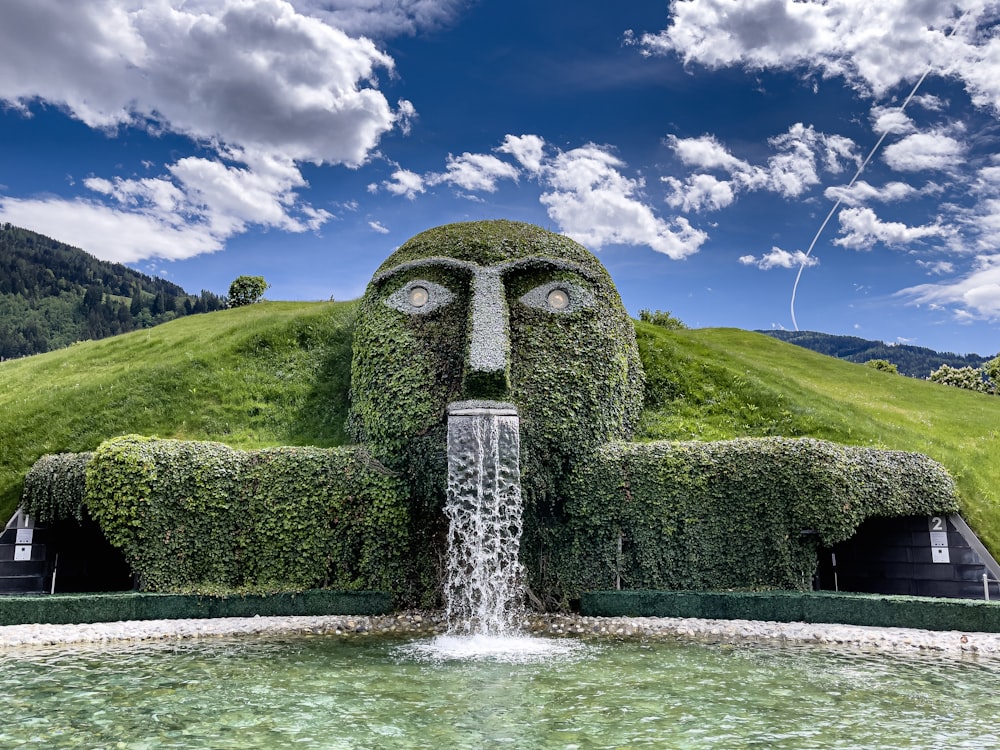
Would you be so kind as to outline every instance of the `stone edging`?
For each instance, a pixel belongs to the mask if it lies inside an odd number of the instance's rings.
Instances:
[[[931,631],[915,629],[737,620],[709,620],[689,618],[611,618],[558,615],[531,615],[524,622],[526,631],[542,635],[608,639],[682,639],[712,643],[748,643],[810,644],[872,652],[901,653],[937,653],[943,655],[1000,657],[1000,634],[953,631]],[[77,644],[116,644],[175,639],[194,639],[256,635],[290,635],[301,634],[334,635],[387,634],[430,636],[444,631],[443,615],[438,612],[410,612],[386,616],[311,616],[157,620],[68,625],[25,624],[0,627],[0,654],[25,649]]]

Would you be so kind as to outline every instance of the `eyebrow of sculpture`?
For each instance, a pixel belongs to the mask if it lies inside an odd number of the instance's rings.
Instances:
[[[372,283],[377,285],[394,276],[415,269],[426,267],[434,267],[465,271],[473,275],[489,270],[494,270],[502,276],[511,271],[531,269],[543,270],[548,269],[570,271],[578,274],[592,281],[600,281],[599,275],[589,268],[575,262],[538,256],[527,257],[491,266],[484,266],[471,262],[445,257],[429,257],[405,262],[382,272],[373,277]]]

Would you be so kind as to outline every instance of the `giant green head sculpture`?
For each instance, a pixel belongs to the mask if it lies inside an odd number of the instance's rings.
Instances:
[[[520,419],[522,473],[527,494],[557,500],[559,478],[572,463],[607,441],[629,438],[642,406],[642,374],[633,328],[608,273],[591,252],[569,238],[527,224],[505,221],[485,221],[442,226],[419,234],[400,247],[378,268],[362,300],[355,337],[352,376],[352,424],[358,438],[383,464],[406,473],[418,493],[422,484],[443,494],[448,405],[471,401],[515,408]]]

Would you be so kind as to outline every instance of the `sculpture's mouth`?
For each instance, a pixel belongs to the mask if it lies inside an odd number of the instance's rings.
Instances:
[[[467,400],[448,403],[447,412],[448,416],[471,416],[482,415],[505,416],[518,416],[517,408],[513,403],[488,400]]]

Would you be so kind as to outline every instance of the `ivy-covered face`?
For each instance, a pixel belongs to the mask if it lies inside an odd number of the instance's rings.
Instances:
[[[560,475],[568,462],[600,444],[629,436],[641,404],[642,377],[633,329],[608,274],[593,255],[572,240],[523,223],[493,221],[443,226],[415,236],[386,260],[374,276],[363,299],[355,339],[352,379],[353,419],[358,436],[380,460],[394,466],[419,456],[443,464],[448,407],[472,400],[483,406],[517,410],[521,426],[522,472]]]

